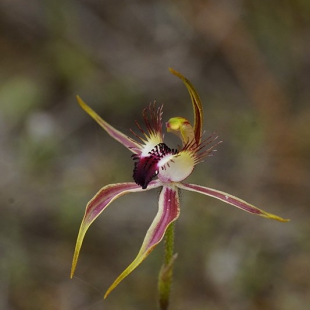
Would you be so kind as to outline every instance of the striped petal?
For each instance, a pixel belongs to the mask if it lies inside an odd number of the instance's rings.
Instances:
[[[114,288],[137,267],[152,251],[155,247],[163,238],[167,228],[174,221],[178,218],[179,214],[179,201],[178,192],[177,188],[173,184],[168,186],[164,186],[160,194],[158,208],[158,212],[149,229],[148,230],[140,250],[137,256],[134,260],[125,270],[114,282],[109,288],[106,293],[104,297],[105,298],[109,295]]]
[[[193,106],[194,116],[194,129],[196,142],[199,144],[201,141],[202,132],[203,120],[203,111],[201,101],[199,96],[197,92],[194,87],[188,79],[187,79],[180,73],[169,67],[169,71],[173,74],[181,79],[184,83],[190,95]]]
[[[123,183],[108,185],[99,190],[99,191],[89,202],[86,207],[85,213],[80,227],[73,258],[71,272],[71,278],[73,277],[76,267],[79,255],[80,250],[83,242],[84,237],[88,229],[95,219],[109,206],[111,202],[123,195],[134,192],[139,192],[156,188],[163,184],[158,180],[157,180],[150,183],[147,189],[143,189],[138,185],[134,183]]]
[[[103,128],[110,136],[122,144],[126,147],[132,152],[136,154],[141,147],[140,144],[116,129],[105,121],[94,111],[78,96],[77,97],[78,102],[83,109]]]
[[[224,202],[234,206],[238,208],[247,212],[267,218],[280,221],[285,222],[289,221],[289,219],[284,219],[280,217],[270,213],[268,213],[248,203],[243,200],[231,195],[224,192],[209,188],[193,184],[189,184],[179,183],[176,185],[181,189],[183,189],[203,194],[212,197],[216,198]]]

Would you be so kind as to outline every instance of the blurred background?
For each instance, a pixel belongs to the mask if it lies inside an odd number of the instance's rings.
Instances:
[[[222,141],[215,156],[209,158],[195,170],[189,181],[222,190],[242,198],[267,211],[292,220],[288,223],[281,223],[254,216],[208,197],[185,192],[181,194],[181,215],[176,226],[176,251],[179,255],[175,265],[171,310],[280,309],[306,309],[310,303],[310,209],[310,104],[310,2],[305,0],[266,1],[244,0],[204,1],[200,0],[166,1],[48,0],[0,0],[0,301],[0,309],[35,310],[157,309],[157,276],[161,265],[163,250],[161,245],[103,302],[103,293],[133,259],[141,246],[145,233],[157,211],[158,191],[124,196],[115,202],[98,218],[86,235],[75,277],[69,280],[70,266],[78,230],[87,202],[104,185],[132,180],[133,163],[130,152],[109,137],[78,105],[75,98],[77,93],[108,122],[129,135],[136,119],[142,123],[141,110],[155,99],[164,105],[164,120],[180,115],[192,120],[192,109],[188,93],[180,80],[168,72],[168,66],[178,70],[194,84],[204,104],[206,135],[216,131]]]

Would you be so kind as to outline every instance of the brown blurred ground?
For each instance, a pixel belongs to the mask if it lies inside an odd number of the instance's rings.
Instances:
[[[69,281],[69,273],[75,240],[86,203],[100,187],[110,183],[131,181],[133,165],[129,152],[112,140],[76,105],[75,94],[79,95],[111,124],[128,133],[135,119],[141,120],[141,110],[152,101],[164,102],[164,121],[177,114],[192,119],[191,105],[185,88],[166,68],[173,67],[191,80],[203,99],[206,133],[217,131],[223,141],[214,157],[207,159],[191,177],[189,181],[223,190],[243,198],[268,211],[290,219],[291,223],[283,224],[252,216],[209,198],[187,193],[182,194],[181,216],[176,227],[176,250],[179,254],[176,264],[171,309],[245,310],[308,309],[310,302],[310,218],[310,104],[310,2],[306,0],[266,1],[92,1],[41,1],[1,0],[0,5],[0,279],[0,309],[52,310],[121,309],[156,309],[156,283],[162,257],[161,246],[103,302],[103,292],[136,255],[157,207],[157,192],[123,196],[104,212],[86,235],[75,279]]]

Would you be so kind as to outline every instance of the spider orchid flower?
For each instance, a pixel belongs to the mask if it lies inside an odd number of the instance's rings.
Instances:
[[[139,135],[131,131],[137,139],[133,139],[122,133],[106,122],[77,96],[78,101],[82,108],[113,138],[122,144],[133,153],[134,165],[133,176],[134,182],[111,184],[103,187],[87,204],[85,212],[78,235],[71,270],[71,279],[74,274],[83,240],[88,229],[97,217],[116,199],[126,194],[145,191],[161,187],[159,198],[157,214],[147,232],[142,245],[138,254],[131,264],[125,269],[109,288],[105,294],[104,298],[150,254],[163,238],[169,225],[177,219],[180,213],[179,190],[187,190],[213,197],[247,212],[267,218],[284,222],[288,220],[266,212],[236,197],[224,192],[214,189],[194,184],[188,184],[183,182],[192,172],[197,164],[213,153],[216,144],[212,143],[218,138],[214,134],[203,140],[202,128],[203,122],[203,110],[199,96],[191,83],[177,71],[169,69],[171,73],[180,78],[184,83],[190,95],[194,113],[194,122],[193,127],[188,120],[182,117],[173,117],[166,123],[167,131],[177,135],[182,140],[182,145],[177,149],[170,149],[164,142],[164,136],[162,132],[162,107],[156,108],[155,103],[144,109],[143,115],[146,131],[136,122],[140,133]]]

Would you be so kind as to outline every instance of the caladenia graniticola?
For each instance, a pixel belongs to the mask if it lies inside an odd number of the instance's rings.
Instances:
[[[74,274],[83,240],[88,229],[97,217],[116,199],[125,194],[146,191],[161,187],[158,204],[158,211],[146,234],[142,245],[136,257],[132,262],[119,276],[108,289],[104,296],[105,299],[115,287],[139,265],[152,251],[166,235],[164,264],[161,270],[159,280],[159,296],[161,309],[167,309],[168,305],[173,262],[176,257],[173,253],[173,242],[174,236],[173,223],[180,215],[179,190],[187,190],[213,197],[247,212],[267,218],[285,222],[289,221],[266,212],[248,203],[241,199],[224,192],[214,189],[199,185],[185,183],[184,180],[193,172],[196,165],[202,162],[214,152],[214,148],[218,143],[216,134],[204,138],[202,129],[203,123],[203,110],[199,95],[191,83],[177,71],[169,69],[171,73],[178,77],[183,81],[189,92],[194,112],[194,121],[193,125],[186,119],[182,117],[173,117],[166,122],[166,127],[168,132],[176,135],[181,139],[182,145],[177,149],[170,148],[164,141],[164,136],[162,130],[162,124],[163,106],[157,107],[155,103],[149,105],[143,112],[143,117],[145,125],[145,130],[136,122],[140,134],[132,131],[136,139],[129,137],[116,129],[106,122],[78,97],[77,98],[80,105],[110,136],[125,146],[129,151],[133,153],[132,157],[134,161],[133,178],[134,182],[112,184],[104,186],[87,204],[77,239],[71,270],[71,279]]]

